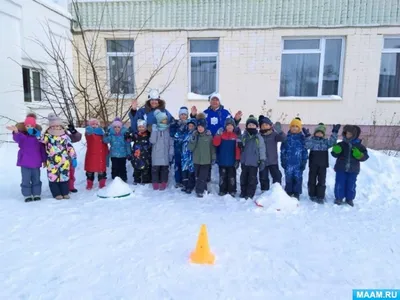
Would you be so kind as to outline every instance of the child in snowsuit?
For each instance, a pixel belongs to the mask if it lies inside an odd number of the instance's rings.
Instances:
[[[17,123],[16,126],[10,126],[6,127],[13,132],[13,140],[17,143],[19,147],[17,163],[17,166],[21,167],[22,182],[21,183],[21,193],[25,198],[25,202],[36,201],[41,200],[41,195],[42,183],[40,179],[40,167],[45,165],[46,157],[45,149],[43,144],[39,142],[38,138],[41,134],[41,127],[36,124],[36,116],[29,114],[28,115],[23,123]]]
[[[333,157],[337,158],[336,163],[334,168],[336,172],[335,189],[335,204],[340,205],[343,203],[343,199],[345,199],[347,204],[354,207],[353,201],[356,195],[356,183],[357,177],[360,171],[360,162],[366,161],[369,157],[368,152],[365,146],[361,144],[359,137],[361,133],[361,129],[357,126],[347,125],[343,129],[343,141],[333,146],[332,153]]]
[[[85,159],[85,168],[87,180],[86,190],[92,190],[95,176],[95,172],[98,174],[99,188],[105,187],[107,177],[106,174],[106,167],[107,157],[109,150],[107,144],[103,142],[104,132],[100,125],[99,121],[96,119],[90,119],[86,128],[85,132],[85,136],[87,144],[87,149]]]
[[[134,179],[134,184],[146,184],[151,183],[151,151],[150,134],[147,128],[147,124],[145,120],[138,119],[137,124],[138,132],[132,134],[132,140],[133,144],[132,153],[132,160],[131,162],[134,169],[133,177]]]
[[[68,125],[67,130],[67,134],[70,138],[72,143],[76,143],[80,141],[81,141],[82,135],[80,132],[78,132],[72,122]],[[75,180],[76,182],[75,175],[75,169],[71,164],[70,168],[69,183],[69,191],[73,193],[79,192],[78,191],[75,187]]]
[[[325,138],[326,129],[325,124],[321,123],[315,128],[313,137],[307,138],[305,142],[305,147],[310,150],[309,159],[308,193],[311,200],[322,205],[324,202],[326,186],[325,184],[326,180],[327,169],[329,166],[328,149],[332,147],[337,142],[338,132],[340,128],[339,124],[333,126],[332,133],[329,139]]]
[[[182,159],[182,137],[186,134],[187,130],[186,124],[189,114],[188,107],[181,107],[179,110],[179,119],[173,122],[170,127],[170,133],[172,138],[174,138],[174,160],[175,182],[175,188],[183,187],[182,182],[182,167],[181,163]]]
[[[285,172],[285,182],[286,180],[285,190],[288,195],[299,200],[302,193],[302,187],[303,173],[307,164],[308,154],[307,150],[305,147],[305,136],[310,134],[304,129],[302,134],[302,123],[300,118],[294,118],[290,124],[290,130],[288,133],[286,141],[283,142],[281,146],[281,164]]]
[[[180,190],[187,193],[187,194],[191,194],[195,186],[195,172],[193,160],[193,153],[188,148],[189,143],[192,137],[192,135],[196,128],[197,124],[196,119],[192,118],[187,121],[187,129],[183,135],[178,133],[174,137],[180,139],[182,146],[181,164],[182,166],[182,180],[183,188]]]
[[[276,122],[274,126],[271,120],[267,117],[260,115],[259,117],[260,133],[264,141],[266,150],[266,166],[264,170],[259,172],[259,176],[261,187],[261,191],[267,191],[270,189],[270,185],[269,174],[271,174],[272,179],[273,183],[277,183],[281,184],[282,174],[279,169],[278,162],[278,152],[277,148],[278,142],[284,142],[286,139],[286,134],[282,131],[280,122]]]
[[[225,121],[225,129],[221,128],[219,129],[213,139],[213,144],[216,148],[218,165],[219,165],[219,195],[222,196],[226,195],[228,193],[233,197],[235,197],[237,189],[236,178],[236,171],[239,166],[240,162],[240,150],[238,145],[238,141],[239,137],[234,131],[236,125],[235,120],[231,118],[227,118]]]
[[[257,171],[263,171],[265,168],[266,153],[265,144],[262,137],[257,131],[258,123],[256,118],[252,115],[250,115],[246,122],[246,128],[240,140],[239,144],[241,151],[241,171],[240,181],[241,189],[240,198],[253,199],[256,191],[257,183]]]
[[[69,193],[69,187],[68,185],[70,169],[71,164],[76,168],[77,162],[76,153],[72,145],[72,143],[63,126],[61,119],[55,115],[51,115],[49,119],[49,127],[41,140],[45,145],[47,155],[47,159],[46,163],[50,189],[54,198],[58,200],[70,198]]]
[[[169,169],[169,165],[172,164],[174,153],[174,140],[170,135],[170,131],[168,121],[168,115],[158,109],[154,111],[154,115],[157,121],[157,124],[153,124],[150,139],[152,146],[152,182],[154,190],[165,190],[167,186],[168,181]]]
[[[193,160],[195,171],[196,181],[195,188],[197,197],[202,198],[207,187],[207,180],[212,162],[216,159],[215,150],[212,141],[213,138],[211,132],[207,130],[207,121],[203,112],[196,115],[197,121],[197,130],[194,131],[188,146],[188,149],[193,152]]]
[[[117,177],[121,178],[125,182],[127,182],[127,177],[126,160],[130,159],[131,151],[131,147],[130,142],[125,140],[125,134],[127,130],[123,125],[120,119],[116,118],[109,127],[103,138],[103,142],[110,145],[110,152],[109,156],[111,157],[111,170],[112,179],[115,179]]]

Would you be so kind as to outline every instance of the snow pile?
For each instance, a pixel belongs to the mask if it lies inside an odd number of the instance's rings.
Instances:
[[[282,186],[277,183],[272,185],[270,190],[262,194],[261,194],[259,198],[255,200],[256,204],[263,207],[267,212],[274,212],[278,211],[291,212],[297,209],[299,203],[297,199],[288,196],[286,192],[283,190]]]
[[[109,185],[104,188],[99,190],[98,195],[99,197],[104,198],[114,198],[125,197],[129,196],[132,192],[128,184],[124,182],[121,178],[117,177],[109,184]]]

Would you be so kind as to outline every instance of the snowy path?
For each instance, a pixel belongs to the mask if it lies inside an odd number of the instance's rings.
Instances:
[[[376,174],[367,166],[360,182],[370,187],[359,194],[367,193],[369,198],[359,197],[355,208],[334,206],[330,203],[320,206],[303,198],[300,207],[293,213],[269,213],[249,203],[241,202],[228,196],[221,198],[210,194],[201,200],[184,195],[173,188],[164,193],[152,191],[149,187],[137,187],[133,197],[124,199],[97,199],[94,191],[88,192],[83,189],[83,174],[79,175],[79,191],[69,202],[50,199],[32,203],[23,203],[19,194],[19,171],[11,157],[1,164],[0,211],[0,299],[58,299],[229,299],[350,299],[354,288],[399,288],[400,261],[399,218],[400,201],[398,179],[386,179],[385,185],[374,185],[371,181],[385,174],[379,173],[380,167],[388,173],[399,169],[398,161],[386,159],[379,154],[372,159]],[[216,256],[216,264],[212,266],[190,265],[188,258],[196,243],[201,223],[207,224],[211,249]],[[47,185],[43,176],[45,192],[48,196]],[[328,196],[332,198],[332,191],[328,188]]]

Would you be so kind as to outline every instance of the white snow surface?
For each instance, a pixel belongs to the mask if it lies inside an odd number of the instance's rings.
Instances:
[[[399,218],[400,200],[400,159],[370,150],[370,159],[362,165],[354,207],[333,205],[334,170],[332,158],[327,180],[327,204],[319,205],[308,200],[306,187],[308,172],[304,174],[303,193],[297,209],[270,212],[268,207],[260,208],[251,202],[228,196],[217,197],[218,168],[214,165],[210,194],[201,199],[183,193],[173,187],[172,170],[169,186],[165,192],[154,191],[148,186],[135,186],[135,192],[128,198],[101,199],[97,197],[97,188],[86,192],[84,168],[85,142],[74,144],[78,154],[77,182],[78,194],[72,194],[70,200],[57,201],[51,198],[45,171],[42,175],[43,188],[42,201],[25,203],[20,193],[20,169],[16,167],[17,145],[5,143],[0,148],[0,299],[58,299],[185,299],[311,299],[340,300],[351,299],[353,288],[399,288],[400,260]],[[189,264],[189,256],[195,247],[200,227],[203,223],[207,225],[210,246],[217,259],[214,266]],[[262,195],[257,191],[257,200],[271,203],[289,201],[282,193],[282,188],[274,186],[271,191]],[[129,165],[129,182],[132,183],[132,170]]]
[[[125,196],[125,195],[129,196],[133,191],[129,186],[128,184],[124,182],[121,178],[117,177],[110,183],[104,188],[99,190],[98,192],[98,196],[110,198],[117,197]]]
[[[257,204],[262,206],[267,212],[293,212],[297,210],[299,206],[299,201],[293,197],[289,197],[282,187],[279,183],[276,183],[271,186],[270,190],[262,194],[255,200]]]

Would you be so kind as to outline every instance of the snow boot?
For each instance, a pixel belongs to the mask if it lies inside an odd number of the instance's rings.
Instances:
[[[73,188],[69,190],[71,191],[69,192],[73,193],[77,193],[79,191],[75,188]]]
[[[67,200],[71,198],[70,197],[69,195],[65,195],[64,194],[63,199]]]
[[[87,188],[87,190],[91,190],[93,187],[93,181],[89,180],[87,180],[86,190]]]
[[[300,195],[296,193],[295,194],[294,193],[292,197],[296,198],[299,202],[300,198]]]
[[[317,203],[320,204],[324,204],[324,199],[316,198],[317,199],[313,201]]]
[[[106,183],[106,179],[101,179],[99,182],[99,188],[101,189],[105,187]],[[93,185],[93,182],[92,183]]]
[[[346,200],[346,203],[350,206],[354,207],[354,203],[353,200]]]
[[[153,186],[153,190],[159,190],[159,183],[153,183],[152,186]]]
[[[233,193],[229,193],[231,197],[235,198],[236,197],[236,193],[232,192]]]
[[[31,196],[27,197],[26,197],[24,201],[26,202],[30,202],[34,200],[35,199]]]
[[[344,202],[343,201],[342,199],[336,199],[334,202],[334,204],[339,205],[340,205]]]
[[[199,198],[203,198],[204,194],[202,193],[196,193],[197,197]]]
[[[168,184],[164,182],[160,184],[159,190],[162,191],[166,189],[167,185]]]
[[[317,197],[313,196],[314,197],[310,197],[310,200],[313,202],[317,202],[318,201]]]
[[[63,196],[61,195],[59,195],[54,198],[57,200],[62,200],[63,198]]]
[[[224,196],[228,193],[223,192],[219,192],[218,196],[219,195],[220,196]]]
[[[182,188],[183,186],[183,184],[181,183],[176,183],[175,186],[175,188]]]
[[[239,197],[242,198],[246,198],[246,194],[245,196],[242,192]]]
[[[40,201],[41,199],[41,197],[39,196],[33,196],[33,200],[36,201]]]
[[[187,194],[191,194],[192,192],[192,190],[188,189],[186,189],[185,193]]]
[[[183,192],[186,192],[187,188],[186,190],[186,187],[184,187],[180,190]]]

